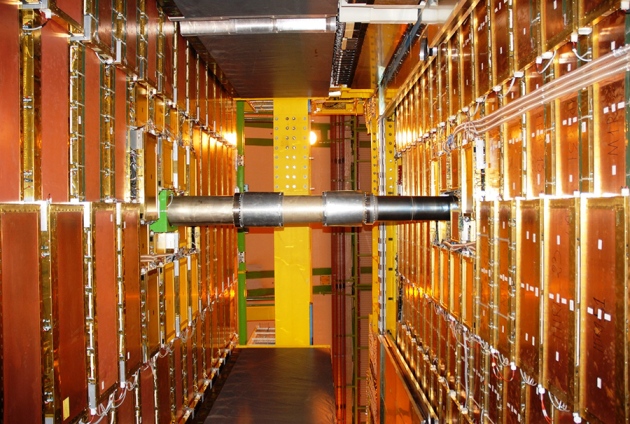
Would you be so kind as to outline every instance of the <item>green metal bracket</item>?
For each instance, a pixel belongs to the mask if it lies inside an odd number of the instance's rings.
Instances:
[[[150,225],[150,230],[156,233],[163,233],[176,231],[177,227],[173,226],[168,222],[167,217],[167,207],[170,201],[173,194],[171,190],[161,190],[158,196],[159,210],[159,218],[154,222]]]

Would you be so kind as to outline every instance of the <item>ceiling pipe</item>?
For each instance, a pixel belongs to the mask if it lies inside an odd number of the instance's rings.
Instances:
[[[337,23],[335,15],[331,17],[291,18],[236,18],[221,20],[185,20],[179,21],[180,28],[182,36],[196,36],[254,34],[295,33],[318,33],[335,32]]]
[[[451,207],[455,206],[457,199],[453,196],[377,196],[367,193],[351,191],[329,191],[320,196],[286,196],[282,193],[268,192],[256,192],[238,193],[232,196],[180,196],[172,198],[166,213],[169,222],[173,225],[197,226],[202,225],[233,225],[237,227],[281,227],[285,225],[306,225],[319,222],[327,226],[358,226],[380,222],[436,220],[449,220]]]

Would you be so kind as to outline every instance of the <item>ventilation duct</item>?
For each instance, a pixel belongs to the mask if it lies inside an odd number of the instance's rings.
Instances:
[[[305,33],[316,33],[335,32],[337,24],[336,17],[319,17],[317,18],[236,18],[221,20],[192,20],[179,22],[181,33],[185,37],[202,36],[233,35],[245,34],[247,35],[258,34],[265,34],[298,32]]]

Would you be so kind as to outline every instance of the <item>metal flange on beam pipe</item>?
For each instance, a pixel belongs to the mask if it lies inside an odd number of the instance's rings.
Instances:
[[[282,193],[268,192],[256,192],[238,193],[233,196],[189,196],[173,197],[167,209],[167,217],[170,224],[191,226],[206,225],[233,225],[237,227],[281,227],[287,225],[306,225],[314,223],[321,223],[326,226],[358,226],[380,222],[439,220],[449,220],[451,207],[456,205],[457,199],[453,196],[377,196],[367,193],[348,191],[329,191],[320,196],[286,196]]]

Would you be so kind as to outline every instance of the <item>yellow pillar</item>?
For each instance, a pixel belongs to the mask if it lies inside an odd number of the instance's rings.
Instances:
[[[306,346],[310,344],[310,315],[312,266],[311,261],[311,229],[307,227],[293,228],[277,228],[274,233],[275,306],[276,346]],[[274,191],[283,192],[287,195],[309,195],[311,183],[310,164],[310,122],[308,112],[308,98],[283,98],[274,100]]]

